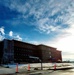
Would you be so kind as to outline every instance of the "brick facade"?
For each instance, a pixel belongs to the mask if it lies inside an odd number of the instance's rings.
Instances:
[[[0,43],[0,50],[1,48],[0,53],[0,63],[14,63],[12,62],[17,63],[17,62],[20,63],[33,63],[37,62],[35,63],[40,62],[41,59],[43,63],[44,62],[62,62],[62,60],[61,51],[57,50],[56,48],[44,45],[40,44],[42,45],[36,45],[24,42],[15,40],[8,40],[6,39],[1,42]]]

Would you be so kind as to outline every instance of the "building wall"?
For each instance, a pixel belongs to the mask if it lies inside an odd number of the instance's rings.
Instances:
[[[49,62],[49,59],[51,55],[50,52],[50,48],[44,45],[40,45],[38,46],[41,52],[41,54],[40,52],[42,62]]]
[[[55,62],[62,61],[61,51],[57,50],[56,49],[56,48],[51,47],[44,45],[34,45],[29,43],[13,40],[6,40],[6,38],[3,42],[3,45],[1,42],[0,47],[1,50],[0,51],[2,54],[0,56],[0,61],[4,62],[2,63],[9,63],[14,62],[18,63],[16,62],[21,63],[29,63],[40,62],[41,59],[43,63],[44,62]]]
[[[14,49],[13,42],[10,40],[8,40],[4,39],[3,44],[3,52],[2,63],[10,63],[14,62]]]
[[[13,39],[14,43],[14,60],[15,62],[19,62],[20,64],[20,62],[24,63],[28,62],[32,63],[30,62],[37,62],[37,60],[33,58],[36,57],[35,54],[36,49],[36,45],[31,44],[27,43],[14,40]]]
[[[58,50],[54,48],[51,48],[51,50],[52,60],[51,58],[52,62],[62,62],[62,58],[61,51]]]
[[[57,50],[55,54],[56,56],[55,55],[57,62],[62,62],[62,56],[61,51],[59,51]]]
[[[2,63],[3,51],[3,41],[1,41],[0,44],[0,65]]]
[[[43,62],[61,62],[62,61],[61,52],[61,51],[56,50],[56,48],[44,45],[40,45],[38,46],[41,52],[41,57]]]

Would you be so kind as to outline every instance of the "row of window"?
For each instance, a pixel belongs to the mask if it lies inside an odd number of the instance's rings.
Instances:
[[[18,45],[19,44],[19,46],[24,47],[30,49],[35,49],[35,46],[23,43],[17,43],[15,44]]]
[[[15,50],[20,51],[31,52],[33,51],[31,50],[30,50],[22,48],[15,48],[14,52],[15,51],[17,51]]]
[[[30,59],[26,58],[28,59],[14,59],[14,61],[39,61],[36,59]]]
[[[15,56],[30,56],[30,54],[20,54],[16,53]]]

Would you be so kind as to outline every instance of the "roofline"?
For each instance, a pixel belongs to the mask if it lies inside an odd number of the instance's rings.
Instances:
[[[40,46],[44,46],[52,48],[57,49],[57,48],[50,46],[42,44],[37,45]]]
[[[57,50],[57,48],[49,46],[43,44],[35,45],[35,44],[27,43],[27,42],[19,41],[19,40],[15,40],[15,39],[4,39],[4,40],[2,40],[1,42],[5,40],[9,40],[9,41],[17,41],[22,43],[25,43],[30,45],[33,45],[33,46],[45,46],[50,48],[53,48],[56,49],[57,51],[60,51],[60,50]],[[62,51],[61,51],[62,52]]]
[[[32,45],[37,46],[37,45],[25,42],[13,39],[12,41],[17,41],[23,43],[29,44]]]

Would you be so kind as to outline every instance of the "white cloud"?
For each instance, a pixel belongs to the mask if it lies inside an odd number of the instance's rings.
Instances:
[[[9,34],[10,37],[13,37],[11,38],[19,41],[22,41],[22,39],[19,35],[13,34],[13,31],[10,31]]]
[[[5,32],[4,31],[4,27],[1,27],[0,30],[0,41],[2,41],[5,37],[4,38]]]
[[[68,26],[69,25],[68,21],[69,23],[69,19],[71,23],[74,19],[74,5],[73,7],[74,4],[71,3],[74,1],[69,0],[64,2],[63,1],[59,2],[60,1],[55,1],[55,5],[53,1],[51,6],[50,4],[51,10],[50,7],[48,12],[50,12],[50,10],[53,12],[49,13],[50,15],[48,15],[44,18],[40,19],[38,22],[38,26],[40,30],[44,32],[45,30],[47,34],[49,32],[50,34],[51,31],[56,32],[57,31],[56,26],[57,26],[61,25],[60,26],[61,30],[62,28],[61,24],[62,25],[66,24]],[[49,28],[51,24],[53,26],[53,30],[52,27],[50,30]],[[62,22],[58,25],[57,22]],[[52,19],[49,17],[54,17]],[[49,26],[48,28],[46,25],[46,24]],[[44,13],[46,11],[45,9]],[[58,31],[59,33],[59,28]],[[53,6],[53,10],[52,8]],[[48,9],[47,7],[46,9]],[[70,2],[70,3],[69,4],[69,2]],[[66,4],[65,5],[65,3],[66,3]],[[72,4],[72,5],[71,6],[71,4]],[[51,13],[52,13],[53,14],[51,14]],[[55,19],[54,20],[54,18],[55,18]],[[56,29],[56,30],[55,31],[55,29]]]
[[[22,38],[18,35],[14,38],[17,40],[22,41]]]
[[[3,36],[5,34],[4,31],[4,27],[2,27],[0,28],[0,32]]]
[[[5,37],[1,35],[0,36],[0,41],[2,41]]]
[[[5,34],[4,29],[4,27],[1,27],[0,30],[0,41],[4,40],[3,39],[7,38],[10,39],[8,38],[14,39],[21,41],[22,41],[22,38],[18,35],[14,34],[13,36],[13,31],[10,31],[9,34]],[[9,36],[10,36],[10,37],[9,38]],[[12,37],[13,38],[11,38],[11,37]]]
[[[56,26],[58,25],[57,22],[61,22],[60,27],[62,28],[61,24],[68,24],[68,22],[73,16],[74,18],[74,3],[73,5],[74,1],[74,0],[66,0],[68,1],[60,0],[61,1],[57,0],[37,0],[33,1],[35,0],[25,1],[27,2],[19,0],[18,1],[14,0],[13,2],[12,0],[10,1],[11,3],[10,5],[8,1],[7,0],[7,4],[5,1],[5,5],[9,7],[11,10],[15,10],[21,13],[22,13],[22,17],[25,22],[25,18],[26,19],[28,20],[29,17],[33,15],[34,22],[31,23],[37,27],[38,31],[45,33],[50,34],[51,31],[56,32],[57,32]],[[53,28],[52,30],[52,28],[50,29],[46,27],[50,27],[52,24]],[[32,20],[30,21],[30,20],[27,22],[30,22],[30,24]],[[54,18],[49,18],[52,17]],[[58,31],[59,33],[59,28]]]
[[[13,36],[13,32],[11,30],[9,33],[10,38],[11,37]]]

